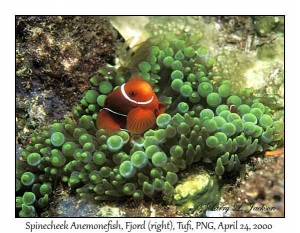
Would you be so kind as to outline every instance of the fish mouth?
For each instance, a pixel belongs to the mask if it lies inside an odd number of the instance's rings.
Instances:
[[[133,103],[143,105],[150,104],[153,100],[154,96],[150,97],[152,98],[146,101],[136,101],[130,98],[125,91],[125,83],[121,85],[121,92],[124,97],[129,101]]]

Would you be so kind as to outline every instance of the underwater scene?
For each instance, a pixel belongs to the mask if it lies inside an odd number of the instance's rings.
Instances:
[[[15,179],[16,197],[15,212],[16,217],[284,217],[284,16],[16,16],[16,162]]]

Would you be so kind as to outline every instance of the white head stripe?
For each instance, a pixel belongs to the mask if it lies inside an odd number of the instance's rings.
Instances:
[[[151,103],[154,97],[153,95],[150,100],[142,102],[140,102],[133,100],[129,97],[125,91],[124,86],[125,88],[125,83],[121,85],[121,92],[123,95],[127,100],[136,104],[147,104]]]
[[[127,117],[127,115],[116,112],[108,108],[103,108],[103,110],[106,110],[115,114],[122,116]]]

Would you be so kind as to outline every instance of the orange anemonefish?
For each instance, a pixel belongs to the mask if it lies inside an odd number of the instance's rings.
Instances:
[[[158,101],[158,99],[149,83],[144,80],[140,77],[132,77],[129,81],[113,91],[106,97],[103,109],[97,114],[97,127],[101,129],[105,129],[110,135],[120,130],[127,130],[134,134],[140,134],[155,126],[157,116],[165,112],[165,104]]]
[[[265,152],[265,156],[275,156],[284,155],[284,148],[278,148],[278,149],[271,151],[267,151]]]

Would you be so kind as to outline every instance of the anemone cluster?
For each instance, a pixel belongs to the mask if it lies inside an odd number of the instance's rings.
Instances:
[[[215,61],[209,56],[207,47],[198,43],[199,37],[183,35],[179,38],[171,33],[164,36],[154,37],[130,51],[122,63],[127,65],[118,69],[110,68],[100,68],[99,74],[90,79],[92,86],[74,110],[75,121],[68,118],[62,123],[55,123],[41,135],[37,135],[31,138],[31,143],[21,153],[21,159],[17,161],[17,178],[16,182],[17,200],[16,208],[20,216],[35,216],[35,209],[47,206],[55,181],[60,180],[78,193],[80,197],[99,201],[108,200],[117,200],[124,196],[131,197],[138,200],[148,197],[152,198],[161,193],[166,196],[171,196],[178,181],[178,172],[185,169],[193,163],[202,162],[214,164],[216,175],[221,176],[226,172],[240,171],[242,162],[255,153],[276,148],[276,144],[282,140],[284,127],[283,122],[272,117],[270,108],[259,102],[248,89],[241,89],[238,95],[232,92],[231,83],[227,80],[217,82],[213,80],[212,68]],[[167,107],[167,111],[156,118],[156,129],[150,129],[141,135],[132,135],[125,131],[121,131],[110,137],[104,129],[97,129],[95,122],[99,111],[103,106],[107,95],[128,80],[132,76],[140,76],[151,84],[158,97]]]

